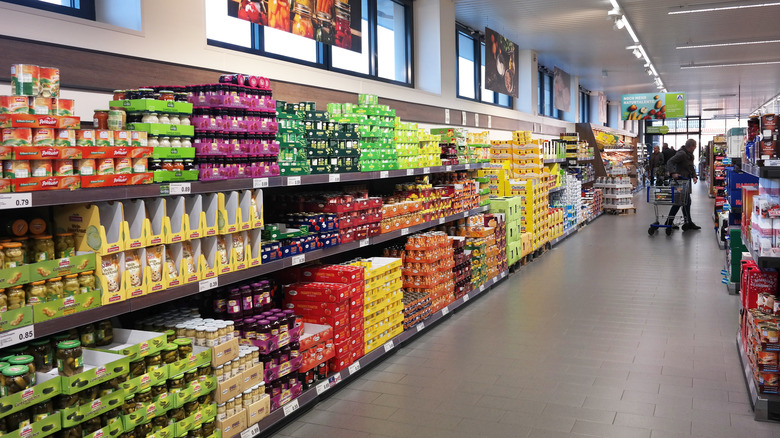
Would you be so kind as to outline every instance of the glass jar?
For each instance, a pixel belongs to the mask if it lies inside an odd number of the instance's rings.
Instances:
[[[268,0],[268,26],[288,32],[291,30],[290,17],[290,4],[288,0]]]
[[[159,137],[157,136],[151,136],[147,138],[147,143],[149,147],[159,147]]]
[[[93,116],[93,129],[100,129],[104,130],[108,129],[108,122],[109,110],[95,110]]]
[[[38,372],[46,373],[52,370],[54,366],[54,353],[49,342],[46,338],[41,340],[35,340],[31,342],[31,354],[35,360],[35,365]]]
[[[214,327],[206,328],[206,340],[205,342],[207,347],[211,348],[216,347],[219,343],[218,329]]]
[[[233,372],[232,361],[227,361],[223,366],[223,371],[225,380],[228,380],[233,377]]]
[[[97,346],[103,346],[110,345],[113,341],[113,330],[112,323],[108,320],[103,320],[98,323],[95,333],[96,339],[95,341]],[[90,276],[94,282],[94,277],[90,274]]]
[[[32,248],[32,262],[46,261],[55,259],[55,246],[51,235],[40,235],[34,237]]]
[[[333,45],[334,42],[333,27],[332,21],[330,13],[323,11],[317,11],[315,19],[315,39],[325,44]]]
[[[143,375],[147,373],[145,360],[142,358],[130,362],[129,365],[130,374],[131,378],[135,378]]]
[[[143,116],[142,121],[144,123],[154,124],[159,123],[159,121],[158,114],[153,112],[154,113],[148,113]]]
[[[24,391],[31,386],[29,375],[29,368],[24,365],[16,365],[12,366],[7,366],[1,370],[5,383],[2,396],[7,396]]]
[[[26,285],[26,301],[28,305],[31,305],[43,303],[47,301],[47,295],[46,290],[45,281],[36,281]]]
[[[76,426],[66,428],[62,428],[60,432],[57,434],[57,438],[79,438],[83,437],[83,430],[81,424],[74,425]]]
[[[82,345],[80,341],[76,340],[64,341],[58,344],[58,349],[56,354],[57,360],[58,371],[61,376],[71,377],[82,372],[83,372]]]
[[[94,290],[95,290],[95,279],[93,271],[86,271],[78,275],[79,291],[80,294],[85,294]]]
[[[190,339],[185,338],[175,339],[174,344],[177,345],[179,359],[184,359],[189,358],[193,351],[192,342]]]
[[[30,408],[30,413],[31,421],[34,422],[40,421],[53,414],[54,413],[53,402],[52,400],[48,400],[34,405]]]
[[[71,274],[65,276],[63,283],[63,292],[65,297],[71,297],[80,294],[81,286],[78,278],[78,274]]]
[[[174,101],[175,99],[174,91],[166,90],[160,90],[159,93],[159,100],[166,101]]]
[[[159,115],[158,119],[158,123],[168,125],[170,124],[170,120],[167,114],[163,113]]]
[[[124,402],[122,406],[122,411],[123,415],[128,415],[136,411],[137,407],[135,398],[135,394],[131,394],[126,396]]]
[[[215,423],[212,419],[212,421],[202,423],[202,427],[201,427],[203,435],[203,437],[209,437],[215,433],[216,427]]]
[[[174,343],[167,343],[163,348],[162,354],[162,359],[166,364],[170,364],[175,362],[179,359],[178,350],[178,346]]]
[[[170,329],[165,330],[166,338],[166,342],[169,343],[173,342],[176,338],[176,331],[172,328],[168,328]]]
[[[182,391],[185,387],[184,373],[183,373],[176,376],[169,378],[167,382],[168,386],[169,393],[173,394]]]
[[[336,14],[335,25],[334,42],[337,47],[346,48],[350,49],[352,45],[351,36],[351,8],[349,4],[341,1],[335,1],[335,16]]]
[[[225,421],[227,418],[226,403],[222,403],[217,405],[217,419],[220,421]]]
[[[139,99],[154,99],[155,97],[155,93],[153,89],[151,88],[140,88],[138,89],[139,95]]]
[[[204,347],[206,346],[206,327],[203,325],[198,325],[200,326],[196,326],[195,331],[196,331],[195,336],[194,345]]]
[[[235,400],[236,399],[232,398],[226,402],[225,410],[226,408],[226,413],[227,417],[230,417],[236,414],[235,406]]]
[[[166,413],[164,413],[152,419],[153,431],[159,431],[167,427],[170,423],[169,419]]]
[[[150,420],[147,422],[139,425],[134,428],[134,434],[135,438],[145,438],[149,435],[153,433],[153,427]]]
[[[104,427],[111,425],[118,421],[122,421],[120,416],[121,412],[120,408],[116,408],[110,410],[104,414]]]
[[[18,242],[8,242],[3,244],[4,262],[4,268],[11,268],[18,267],[24,265],[25,253],[22,247],[22,243]]]
[[[182,147],[182,143],[180,138],[178,137],[172,137],[170,141],[171,145],[171,147],[177,148],[181,148]]]
[[[192,124],[191,123],[190,116],[186,115],[181,115],[180,118],[180,124],[188,126]]]
[[[171,144],[170,137],[160,137],[159,140],[159,146],[162,147],[171,147]]]
[[[99,397],[103,397],[109,395],[115,391],[119,389],[119,382],[115,379],[111,379],[113,380],[101,383],[98,387],[99,391]]]
[[[89,348],[93,348],[96,346],[95,341],[95,329],[93,324],[89,324],[82,326],[79,330],[79,334],[81,343],[83,347]]]
[[[163,383],[156,385],[151,387],[151,391],[153,399],[156,402],[163,398],[167,397],[168,391],[167,384],[163,382]]]
[[[200,366],[197,370],[198,380],[202,382],[203,381],[207,378],[213,374],[213,369],[210,364],[205,364]]]
[[[198,374],[197,369],[192,369],[185,372],[184,375],[185,386],[188,386],[190,383],[198,381]]]
[[[181,147],[192,147],[192,143],[190,139],[187,137],[182,137],[181,140]]]
[[[181,421],[182,421],[187,418],[185,412],[183,408],[175,408],[168,411],[168,415],[170,419],[176,422]]]
[[[204,406],[210,405],[213,401],[213,391],[209,393],[198,397],[198,401],[200,405],[206,407]]]
[[[180,125],[181,123],[181,121],[178,115],[176,114],[171,114],[169,117],[169,121],[171,125]]]
[[[135,396],[135,400],[137,405],[143,405],[151,403],[154,401],[153,395],[151,391],[151,387],[138,392]]]
[[[224,373],[224,365],[219,365],[221,366],[216,367],[214,371],[218,382],[223,382],[228,379],[226,379]]]
[[[65,297],[64,292],[64,285],[62,281],[62,277],[55,277],[50,279],[46,283],[46,288],[47,300],[50,301],[63,298]]]
[[[57,258],[71,257],[75,255],[75,241],[72,233],[58,233],[55,236],[54,244],[55,242],[55,254]]]
[[[199,403],[196,401],[191,401],[184,404],[185,414],[188,417],[198,411],[199,407]]]
[[[26,410],[23,410],[18,412],[10,414],[5,419],[6,424],[11,426],[11,428],[16,427],[13,425],[18,425],[18,429],[13,430],[18,430],[29,427],[31,423],[30,413]]]
[[[160,368],[163,366],[162,357],[161,353],[157,352],[146,356],[144,360],[145,360],[147,372],[151,372]]]

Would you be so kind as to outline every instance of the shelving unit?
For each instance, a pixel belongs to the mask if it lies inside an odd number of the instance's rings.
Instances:
[[[780,395],[762,394],[758,392],[748,360],[745,353],[744,348],[739,332],[736,337],[736,344],[741,366],[744,373],[746,386],[748,391],[749,399],[754,411],[754,419],[761,421],[777,421],[780,417]]]

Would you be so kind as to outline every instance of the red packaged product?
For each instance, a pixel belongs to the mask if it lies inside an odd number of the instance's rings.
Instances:
[[[285,303],[284,308],[294,310],[297,314],[305,316],[309,315],[314,316],[333,316],[342,314],[349,311],[349,301],[347,300],[337,302],[326,302],[322,301],[318,302],[312,301],[290,301]]]
[[[343,355],[350,351],[352,347],[351,338],[346,338],[334,344],[334,354],[338,356]]]
[[[363,309],[363,308],[365,301],[365,297],[364,293],[363,293],[357,292],[359,293],[353,293],[349,300],[349,305],[350,309],[357,308]]]
[[[360,266],[342,265],[327,265],[323,266],[312,266],[300,269],[301,275],[308,281],[331,283],[353,283],[359,281],[364,281],[364,267]]]
[[[342,356],[336,356],[328,361],[328,367],[329,371],[334,372],[338,372],[343,370],[353,363],[352,356],[351,352]]]
[[[341,327],[334,329],[333,342],[342,342],[350,338],[351,334],[351,330],[348,324]]]
[[[765,293],[773,295],[777,294],[778,284],[778,271],[762,270],[756,265],[754,261],[750,260],[748,261],[742,261],[741,270],[742,303],[744,308],[749,310],[757,307],[757,298],[759,294]]]
[[[304,315],[302,319],[303,321],[308,323],[323,324],[330,325],[334,330],[334,340],[335,338],[335,332],[343,327],[349,327],[349,320],[348,313],[344,311],[343,315],[331,317],[319,316],[321,317],[313,316],[308,316]]]
[[[353,335],[357,334],[361,334],[363,333],[365,328],[363,319],[359,321],[351,321],[350,326],[350,334]]]
[[[348,298],[351,293],[351,288],[347,284],[329,283],[315,283],[308,282],[304,283],[294,283],[284,287],[286,300],[291,302],[296,301],[319,301],[340,302]]]
[[[354,308],[350,307],[348,313],[349,313],[350,325],[354,322],[362,321],[364,317],[364,311],[362,307],[356,308]]]

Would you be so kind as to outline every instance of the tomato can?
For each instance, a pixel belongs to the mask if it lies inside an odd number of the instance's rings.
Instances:
[[[36,96],[40,94],[39,80],[40,76],[40,66],[27,64],[15,64],[11,66],[11,84],[13,94],[19,96]]]
[[[130,131],[118,130],[114,132],[114,147],[129,147],[131,143]]]
[[[111,175],[115,174],[114,160],[115,159],[111,158],[96,159],[97,167],[97,175]]]
[[[53,99],[54,103],[53,105],[55,114],[61,116],[73,116],[75,113],[75,100],[69,99],[55,98],[57,99]]]
[[[61,129],[57,129],[56,132],[56,136],[54,144],[55,146],[70,147],[76,146],[76,130]]]
[[[29,106],[28,97],[24,96],[0,96],[0,114],[29,114]]]
[[[131,158],[118,158],[114,160],[115,164],[115,174],[128,174],[133,173],[133,164]]]
[[[95,146],[95,131],[91,129],[80,129],[76,131],[76,145],[78,146],[91,147]]]
[[[114,147],[114,132],[110,130],[95,130],[95,145],[99,147]]]
[[[32,131],[33,138],[32,141],[32,146],[53,146],[54,144],[55,130],[48,128],[33,128]]]
[[[52,164],[52,160],[31,160],[30,164],[31,174],[34,177],[48,177],[52,176],[53,167]]]
[[[29,113],[37,115],[50,115],[54,114],[52,111],[52,99],[45,97],[29,97]]]
[[[79,175],[87,176],[91,176],[96,174],[96,168],[97,164],[95,159],[88,158],[86,159],[79,159],[77,162],[77,171]]]
[[[2,130],[2,146],[19,146],[28,147],[32,146],[33,139],[32,128],[6,128]]]
[[[60,73],[59,68],[51,67],[39,67],[39,79],[40,95],[47,97],[51,97],[55,98],[59,96],[60,88]]]
[[[54,176],[74,176],[74,169],[73,160],[65,159],[63,160],[55,160],[54,167]]]

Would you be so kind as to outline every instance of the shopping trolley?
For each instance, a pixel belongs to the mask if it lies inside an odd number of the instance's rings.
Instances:
[[[666,214],[659,212],[659,206],[673,206],[675,205],[684,206],[690,194],[691,187],[689,179],[672,179],[667,181],[662,185],[655,185],[647,187],[647,202],[653,205],[656,219],[650,226],[648,230],[649,235],[653,236],[659,228],[664,228],[667,235],[671,235],[674,225],[681,225],[685,220],[681,217],[676,217],[672,224],[667,224],[668,210]]]

